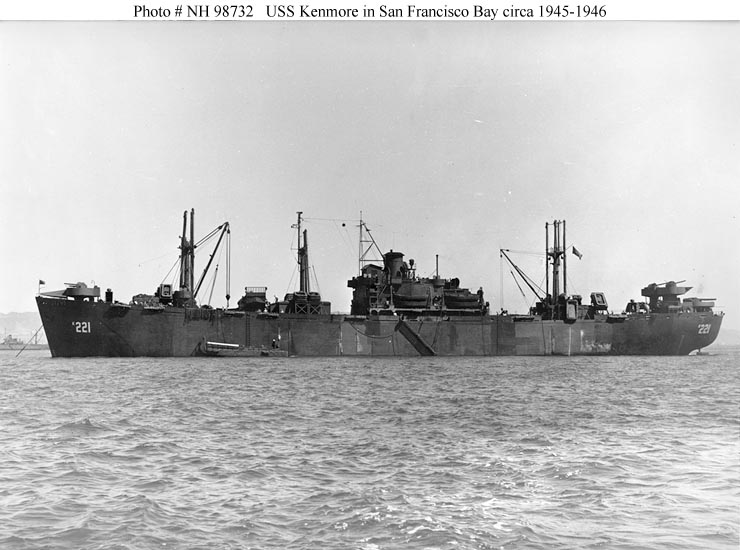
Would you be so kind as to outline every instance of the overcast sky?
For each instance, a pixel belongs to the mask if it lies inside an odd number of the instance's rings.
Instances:
[[[39,278],[49,291],[79,280],[111,289],[122,302],[141,292],[152,293],[176,261],[184,209],[196,208],[196,234],[202,236],[225,220],[232,226],[232,306],[245,286],[268,286],[269,296],[281,296],[295,285],[295,211],[303,211],[318,288],[336,311],[348,311],[351,295],[345,284],[357,271],[359,211],[382,248],[404,251],[424,275],[433,274],[438,253],[442,277],[459,277],[464,287],[483,287],[493,308],[524,312],[532,300],[521,296],[507,268],[501,271],[498,248],[543,252],[545,221],[567,219],[567,241],[584,254],[582,260],[569,256],[569,291],[587,296],[594,290],[605,292],[611,308],[618,311],[648,283],[685,279],[693,295],[714,297],[727,314],[725,327],[740,328],[740,192],[740,100],[738,22],[458,23],[303,22],[277,23],[0,22],[0,216],[1,238],[0,312],[32,311]],[[544,277],[542,261],[536,255],[515,255],[538,283]],[[225,305],[223,283],[217,283],[212,304]],[[195,265],[202,269],[211,250],[202,248]]]

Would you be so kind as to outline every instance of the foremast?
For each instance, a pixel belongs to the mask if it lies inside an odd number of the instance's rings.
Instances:
[[[183,227],[181,236],[180,251],[180,276],[179,289],[175,293],[174,299],[176,304],[180,306],[193,306],[195,302],[193,292],[194,284],[195,251],[194,228],[194,209],[190,210],[190,235],[188,240],[188,211],[183,212]]]
[[[226,294],[227,308],[230,297],[230,223],[225,222],[212,231],[205,237],[196,243],[194,225],[195,211],[191,208],[189,228],[188,227],[188,211],[183,212],[183,226],[180,244],[180,273],[179,288],[171,296],[168,288],[172,285],[162,284],[158,290],[157,295],[162,303],[169,303],[170,299],[177,307],[197,307],[196,298],[224,238],[226,237],[227,256],[226,261]],[[220,232],[219,238],[197,283],[195,283],[195,249]]]

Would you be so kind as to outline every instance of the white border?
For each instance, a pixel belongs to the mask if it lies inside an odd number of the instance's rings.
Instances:
[[[195,20],[252,22],[267,21],[311,20],[316,21],[336,20],[349,21],[488,21],[492,22],[513,21],[550,21],[554,22],[620,20],[663,21],[740,21],[740,0],[606,0],[558,1],[476,0],[465,1],[453,0],[307,0],[300,2],[246,2],[205,0],[191,2],[128,0],[0,0],[0,21],[25,20],[41,21],[56,20],[191,21]],[[300,9],[301,5],[324,11],[356,9],[359,16],[325,17],[306,17]],[[468,9],[468,16],[418,17],[419,10],[431,8],[439,10]],[[592,10],[594,6],[604,9],[604,17],[578,17],[575,12],[579,6]],[[292,6],[292,16],[268,17],[268,6]],[[187,16],[187,5],[209,7],[208,16],[197,18]],[[497,18],[474,17],[474,5],[497,10]],[[561,7],[561,16],[540,17],[540,6]],[[390,18],[381,16],[380,6],[399,9],[402,16]],[[511,13],[511,8],[532,10],[532,17],[511,15],[504,16],[505,9]],[[240,14],[224,17],[221,6],[237,6]],[[417,15],[409,16],[409,6],[415,6]],[[251,15],[247,17],[241,7],[251,7]],[[367,8],[374,10],[374,17],[368,16]],[[182,11],[176,16],[178,5]],[[137,6],[147,8],[137,10]]]

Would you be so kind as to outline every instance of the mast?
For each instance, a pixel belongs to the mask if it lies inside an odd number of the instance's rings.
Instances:
[[[546,286],[546,291],[545,295],[548,296],[550,292],[550,285],[549,262],[549,224],[545,223],[546,242],[545,251],[545,256],[546,260],[545,264]]]
[[[552,303],[556,303],[558,295],[567,293],[566,280],[565,282],[566,274],[565,235],[565,220],[555,220],[552,222],[553,230],[552,248],[549,247],[550,243],[548,226],[551,224],[546,224],[546,253],[548,260],[552,260]],[[546,280],[549,275],[549,265],[546,271]],[[549,279],[545,290],[549,293]],[[562,266],[562,291],[561,288],[561,264]]]
[[[301,233],[302,211],[297,211],[297,224],[293,227],[297,227],[298,239],[298,248],[297,259],[299,266],[299,290],[306,293],[310,293],[310,287],[308,257],[307,235],[307,231],[303,229],[303,242],[301,239]]]
[[[188,289],[192,292],[194,288],[194,279],[195,275],[194,273],[195,265],[194,267],[195,253],[195,242],[194,219],[194,209],[195,208],[191,209],[190,232],[190,263],[189,280],[189,284]]]
[[[188,242],[187,233],[187,210],[183,215],[183,228],[181,237],[180,272],[180,290],[183,291],[193,292],[194,284],[194,209],[191,210],[190,233],[190,239]]]
[[[301,269],[301,290],[306,293],[310,293],[310,274],[308,258],[307,230],[303,230],[303,251]]]
[[[364,254],[363,237],[363,228],[362,211],[360,211],[359,224],[359,235],[358,258],[358,276],[361,276],[362,272],[362,267]]]
[[[188,307],[196,305],[196,298],[218,250],[225,236],[227,253],[226,264],[226,292],[227,308],[230,297],[230,223],[225,222],[211,232],[198,242],[195,242],[195,232],[194,225],[195,211],[191,208],[190,215],[190,230],[188,239],[188,211],[183,212],[183,224],[180,247],[180,281],[179,288],[173,297],[174,303],[179,306],[184,306]],[[195,266],[195,250],[220,232],[220,236],[196,285]]]
[[[187,225],[187,210],[183,214],[183,226],[181,234],[180,253],[180,277],[179,290],[185,290],[187,286],[187,241],[186,237]]]
[[[556,220],[553,223],[553,248],[551,254],[553,263],[552,274],[552,298],[556,301],[560,293],[560,249],[559,245],[560,241],[560,222]]]
[[[567,275],[566,277],[567,269],[567,256],[566,252],[567,248],[566,243],[566,224],[565,220],[562,220],[562,249],[563,271],[562,283],[563,291],[562,291],[567,297]]]
[[[362,270],[363,266],[370,262],[375,261],[381,262],[382,261],[383,254],[374,240],[370,230],[362,219],[362,211],[360,211],[359,230],[359,244],[358,267],[358,276],[362,276]],[[379,256],[378,258],[368,258],[373,248],[375,248],[376,252]]]
[[[184,290],[187,286],[187,270],[186,253],[187,248],[186,246],[187,242],[186,238],[187,224],[187,210],[183,214],[183,226],[181,234],[180,253],[180,278],[179,289]]]

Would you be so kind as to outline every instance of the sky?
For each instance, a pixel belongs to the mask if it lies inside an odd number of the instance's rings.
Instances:
[[[587,297],[593,291],[605,292],[611,310],[619,311],[649,283],[685,279],[692,295],[713,298],[726,315],[724,327],[740,329],[740,191],[740,76],[738,22],[330,22],[87,22],[0,22],[0,232],[0,313],[33,311],[40,278],[51,291],[76,280],[112,289],[116,299],[126,302],[135,294],[152,293],[176,262],[184,210],[196,209],[196,239],[227,220],[231,227],[231,307],[247,286],[268,286],[268,296],[282,296],[296,286],[296,211],[304,216],[315,287],[336,311],[349,311],[351,292],[345,283],[358,272],[358,221],[361,215],[382,250],[394,249],[415,260],[419,275],[433,275],[438,254],[440,276],[460,278],[462,286],[484,290],[493,310],[526,311],[534,297],[522,295],[498,252],[502,248],[524,252],[511,256],[537,283],[544,279],[545,222],[567,220],[567,241],[584,255],[568,258],[568,291]],[[209,302],[218,307],[226,305],[222,276]],[[204,245],[195,260],[199,274],[212,250]],[[226,272],[225,258],[219,256],[219,274]]]

